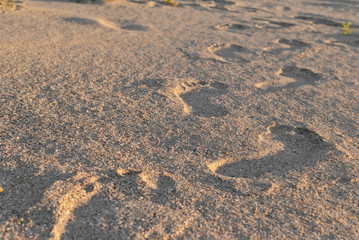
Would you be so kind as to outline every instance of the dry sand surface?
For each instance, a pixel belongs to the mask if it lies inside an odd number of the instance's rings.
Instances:
[[[84,3],[42,0],[23,0],[16,3],[15,10],[3,9],[0,15],[0,239],[296,239],[359,239],[359,27],[359,0],[215,0],[181,1],[177,8],[160,2],[143,0]],[[341,33],[342,21],[355,23],[351,28],[356,31],[348,36]]]

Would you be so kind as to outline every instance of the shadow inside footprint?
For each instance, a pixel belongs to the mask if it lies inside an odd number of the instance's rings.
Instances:
[[[157,183],[157,189],[153,191],[152,202],[153,202],[157,204],[163,204],[167,203],[170,199],[170,197],[175,195],[176,189],[176,184],[174,180],[170,177],[168,176],[163,175],[159,176]]]
[[[184,102],[192,107],[192,114],[199,116],[210,118],[211,117],[221,117],[226,115],[230,112],[223,106],[217,105],[210,102],[210,98],[219,96],[224,94],[228,92],[228,85],[220,82],[214,82],[210,84],[210,87],[202,87],[196,88],[186,93],[180,95]]]
[[[335,147],[332,144],[325,142],[318,134],[313,131],[303,127],[292,127],[290,126],[282,125],[273,127],[269,130],[275,135],[274,140],[279,140],[285,144],[284,149],[276,154],[271,156],[267,156],[259,159],[248,160],[244,159],[237,162],[226,164],[220,167],[216,171],[216,173],[229,177],[246,178],[260,177],[266,174],[270,174],[278,176],[284,175],[293,170],[301,171],[306,167],[314,167],[318,161],[324,161],[329,151]]]

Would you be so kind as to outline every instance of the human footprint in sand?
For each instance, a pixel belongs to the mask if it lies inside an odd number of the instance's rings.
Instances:
[[[329,150],[333,148],[333,145],[324,141],[317,133],[304,127],[293,127],[285,125],[270,127],[270,132],[274,135],[273,140],[278,140],[284,143],[284,149],[278,152],[277,154],[263,157],[264,158],[250,160],[244,159],[223,165],[216,169],[216,173],[230,177],[245,178],[260,177],[266,174],[279,175],[277,176],[283,175],[291,171],[303,169],[305,167],[314,167],[317,162],[325,160]]]

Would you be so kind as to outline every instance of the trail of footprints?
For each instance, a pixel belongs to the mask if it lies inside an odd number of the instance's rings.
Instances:
[[[138,185],[139,180],[145,184],[151,193],[150,200],[156,204],[166,204],[176,195],[176,183],[168,174],[149,174],[142,171],[127,169],[118,169],[116,173],[108,174],[98,174],[80,173],[65,180],[60,180],[54,183],[46,193],[42,204],[49,204],[55,206],[55,222],[52,232],[52,239],[60,239],[70,221],[74,219],[74,213],[75,209],[86,204],[94,196],[102,191],[106,182],[112,182],[115,188],[128,197],[136,197],[141,191]],[[275,176],[282,176],[292,171],[301,171],[308,167],[313,167],[319,162],[325,160],[328,152],[335,147],[322,139],[316,132],[304,127],[295,127],[286,125],[270,126],[268,130],[273,140],[280,140],[284,145],[284,149],[273,155],[257,159],[224,159],[216,161],[207,166],[214,174],[234,178],[256,178],[271,174]],[[228,93],[228,85],[221,82],[189,81],[177,85],[171,90],[177,101],[183,103],[183,112],[203,117],[225,117],[229,112],[226,107],[215,103],[212,100]],[[295,82],[262,82],[255,85],[257,88],[274,90],[288,88],[297,88],[304,85],[313,85],[323,76],[308,69],[292,66],[285,66],[278,71],[279,76],[293,79]],[[213,44],[207,50],[223,62],[248,63],[256,54],[248,49],[237,44]],[[127,24],[120,26],[106,20],[71,17],[63,20],[81,25],[98,25],[113,29],[120,29],[135,31],[147,31],[144,26],[133,24]],[[336,27],[341,26],[337,23],[329,20],[304,16],[298,16],[294,18],[319,24]],[[311,45],[297,40],[279,39],[278,43],[288,46],[293,49],[299,49],[309,47]],[[239,31],[247,27],[239,24],[224,24],[215,26],[215,28],[231,31]],[[296,24],[271,21],[271,23],[282,27],[291,27]],[[223,5],[227,1],[217,1]],[[105,184],[99,180],[105,179]]]
[[[228,93],[228,85],[224,83],[220,82],[192,81],[186,81],[188,82],[179,83],[170,90],[170,94],[165,93],[168,97],[182,104],[184,113],[208,118],[215,117],[222,117],[228,115],[229,111],[224,104],[217,104],[214,100]],[[314,86],[316,82],[322,79],[322,75],[311,70],[294,66],[285,66],[276,73],[279,79],[272,81],[262,82],[255,84],[256,88],[267,90],[295,89],[306,85],[310,85]]]
[[[171,94],[165,94],[169,97],[176,101],[180,102],[183,106],[183,111],[187,114],[192,114],[197,116],[209,118],[214,117],[222,117],[227,115],[229,111],[224,105],[216,103],[212,100],[228,93],[228,85],[224,83],[220,82],[192,81],[189,81],[178,84],[170,90]],[[266,90],[279,90],[287,88],[291,89],[295,89],[306,85],[310,85],[314,86],[316,82],[322,79],[322,75],[305,68],[299,68],[295,66],[285,66],[278,71],[277,74],[280,80],[256,83],[255,87]]]
[[[66,231],[66,227],[75,219],[75,210],[82,206],[86,205],[96,195],[104,191],[112,191],[123,196],[129,200],[143,198],[149,200],[155,204],[164,205],[170,202],[177,197],[176,182],[169,174],[147,168],[142,171],[135,169],[119,169],[115,172],[79,172],[73,176],[60,180],[55,181],[46,191],[42,200],[37,206],[51,206],[54,210],[54,224],[51,231],[52,239],[59,240]],[[284,148],[275,154],[256,159],[220,159],[208,165],[208,167],[212,172],[213,176],[222,176],[230,178],[258,178],[270,174],[274,176],[284,176],[292,171],[302,172],[307,168],[314,167],[318,162],[325,161],[330,151],[336,149],[333,145],[324,141],[322,137],[315,132],[305,127],[282,125],[271,125],[265,134],[269,134],[273,140],[278,140],[284,144]],[[226,180],[220,180],[214,177],[210,177],[206,184],[210,184],[215,180],[214,184],[218,185],[221,190],[233,192],[238,191]],[[259,189],[258,194],[268,194],[276,191],[281,187],[275,184],[271,184],[258,183],[255,188]],[[244,196],[251,195],[250,192],[241,195]]]

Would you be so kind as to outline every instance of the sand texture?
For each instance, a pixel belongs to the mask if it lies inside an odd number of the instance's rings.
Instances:
[[[100,2],[82,2],[39,0],[20,0],[11,7],[0,6],[0,239],[229,239],[359,239],[359,27],[359,2],[355,0],[184,0],[176,7],[159,1],[127,0]],[[345,36],[341,30],[343,21],[355,23],[350,27],[354,32]]]

